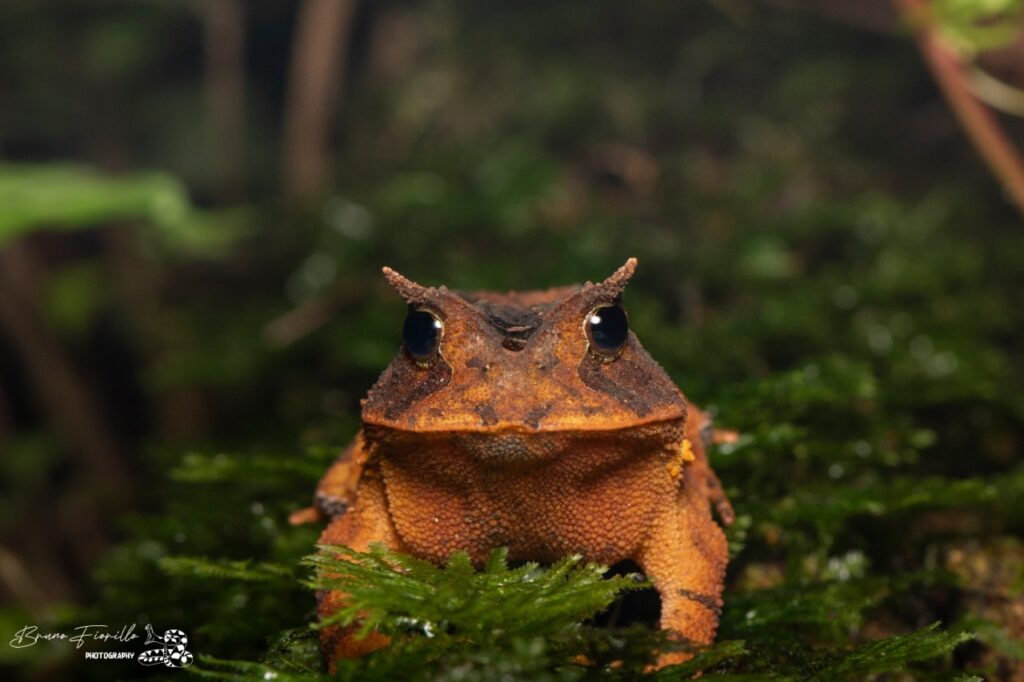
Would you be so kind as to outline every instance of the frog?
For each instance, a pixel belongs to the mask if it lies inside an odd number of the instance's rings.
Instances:
[[[627,560],[636,564],[661,597],[660,628],[685,645],[656,655],[656,667],[688,659],[693,646],[711,644],[717,631],[729,549],[723,528],[735,520],[733,508],[707,457],[711,443],[733,435],[713,428],[709,414],[691,403],[630,329],[622,295],[638,264],[632,257],[604,281],[537,290],[468,292],[421,285],[385,266],[385,278],[407,305],[400,350],[361,402],[361,429],[323,476],[314,493],[314,505],[293,515],[292,522],[327,521],[318,543],[363,552],[376,544],[442,565],[454,552],[463,551],[479,566],[495,548],[506,547],[510,561],[553,562],[570,554],[607,567]],[[357,627],[328,626],[321,630],[321,647],[330,665],[387,646],[385,635],[357,636]],[[318,614],[325,619],[345,605],[347,596],[341,589],[318,592]]]

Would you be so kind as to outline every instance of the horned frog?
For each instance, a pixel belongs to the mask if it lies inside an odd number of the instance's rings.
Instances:
[[[533,291],[468,293],[422,286],[385,267],[383,274],[409,307],[403,330],[404,346],[362,402],[362,429],[320,480],[313,507],[293,514],[294,523],[320,518],[330,520],[319,542],[365,551],[372,542],[441,564],[456,550],[465,550],[474,562],[482,562],[494,547],[507,546],[511,559],[550,562],[572,553],[607,566],[628,558],[637,563],[661,595],[661,626],[673,638],[697,644],[711,643],[717,627],[728,554],[724,533],[712,518],[712,506],[726,525],[735,515],[704,453],[714,435],[707,415],[689,403],[662,368],[648,355],[629,328],[620,297],[637,264],[632,258],[603,282]],[[387,644],[384,635],[356,638],[354,628],[327,627],[322,631],[322,647],[330,662],[359,655]],[[318,612],[325,617],[344,605],[346,594],[327,590],[318,596]],[[678,652],[659,657],[659,666],[687,658]]]

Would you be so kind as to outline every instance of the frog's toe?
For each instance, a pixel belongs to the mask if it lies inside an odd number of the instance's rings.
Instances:
[[[318,522],[324,520],[324,517],[316,507],[311,506],[296,510],[289,515],[288,520],[290,525],[295,526]]]

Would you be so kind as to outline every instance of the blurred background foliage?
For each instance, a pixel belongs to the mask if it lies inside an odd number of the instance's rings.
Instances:
[[[0,632],[0,667],[26,679],[106,679],[139,675],[138,664],[90,663],[61,642],[16,649],[6,643],[26,623],[54,630],[88,622],[183,628],[208,672],[237,678],[315,674],[321,665],[305,626],[315,618],[300,559],[312,551],[317,529],[287,526],[287,513],[307,504],[315,480],[358,426],[358,401],[399,347],[403,307],[378,275],[385,263],[424,283],[461,288],[534,288],[603,278],[630,255],[641,263],[625,299],[634,331],[687,394],[743,435],[712,455],[738,512],[719,648],[702,659],[712,674],[839,677],[1024,679],[1024,474],[1019,457],[1024,435],[1024,246],[1007,176],[992,176],[943,100],[898,13],[887,2],[481,2],[73,1],[15,0],[0,7],[0,275]],[[515,639],[412,642],[341,672],[350,678],[545,679],[638,674],[653,635],[632,629],[571,639],[598,661],[625,660],[624,666],[568,667],[565,629]],[[1024,84],[1019,1],[938,0],[925,4],[951,52],[1011,90]],[[994,114],[1008,139],[1020,139],[1021,122]]]

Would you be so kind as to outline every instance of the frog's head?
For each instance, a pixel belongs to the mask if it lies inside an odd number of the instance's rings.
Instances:
[[[403,347],[363,402],[363,419],[368,435],[421,438],[429,434],[448,439],[483,459],[518,460],[547,456],[577,439],[631,431],[640,437],[678,439],[686,416],[686,401],[664,370],[649,356],[629,328],[620,297],[636,266],[636,259],[631,259],[603,282],[526,292],[461,292],[420,285],[385,267],[384,275],[409,306],[403,329]],[[571,437],[552,438],[555,433]]]

